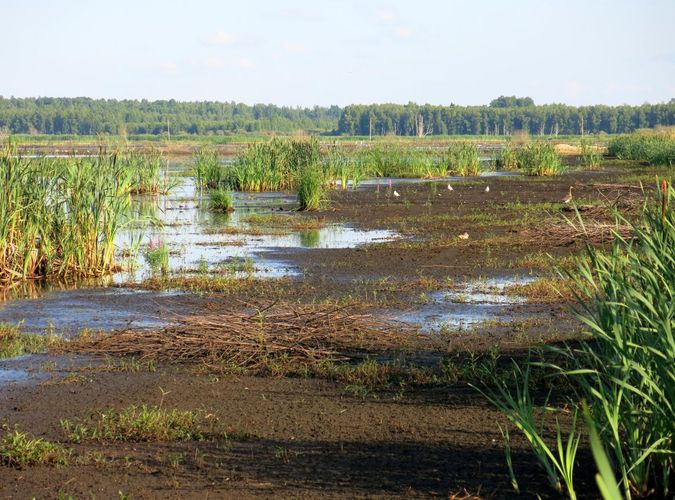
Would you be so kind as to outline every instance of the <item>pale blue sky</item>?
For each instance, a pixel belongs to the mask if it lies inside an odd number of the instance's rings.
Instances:
[[[270,1],[80,0],[0,0],[0,95],[21,97],[44,96],[88,96],[93,97],[231,101],[301,106],[360,103],[409,102],[440,104],[485,104],[500,94],[530,96],[538,103],[562,102],[576,105],[663,102],[675,96],[675,0],[551,0],[357,1],[317,0]]]

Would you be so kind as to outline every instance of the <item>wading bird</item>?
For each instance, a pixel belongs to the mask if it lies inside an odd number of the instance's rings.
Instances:
[[[573,198],[572,189],[573,191],[574,186],[570,186],[569,191],[567,195],[563,200],[563,203],[567,204],[571,202]]]
[[[393,194],[395,197],[399,197],[401,195],[395,190],[394,189]]]
[[[453,191],[453,189],[451,185],[449,183],[447,186],[448,191]]]
[[[489,184],[487,187],[486,185],[485,192],[485,193],[489,193],[490,189]]]

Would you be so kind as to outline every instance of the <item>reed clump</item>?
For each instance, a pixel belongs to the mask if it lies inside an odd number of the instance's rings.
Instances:
[[[477,147],[475,143],[466,142],[452,143],[446,152],[447,171],[454,175],[465,176],[479,176],[481,169],[480,160]]]
[[[554,176],[561,175],[565,170],[562,160],[560,156],[553,145],[548,143],[538,142],[529,145],[519,150],[517,155],[519,168],[523,169],[528,175],[535,176]]]
[[[643,162],[653,165],[665,165],[670,166],[675,165],[675,133],[671,130],[660,131],[640,132],[627,135],[622,135],[614,138],[609,142],[608,149],[608,154],[624,160],[631,160]]]
[[[241,154],[236,158],[233,164],[227,169],[223,184],[233,190],[258,192],[267,191],[279,191],[296,189],[301,171],[306,167],[319,163],[321,156],[317,139],[300,140],[296,139],[288,140],[275,138],[270,141],[252,144]]]
[[[130,192],[133,194],[162,194],[167,192],[169,187],[167,181],[162,179],[161,172],[164,162],[161,151],[156,150],[152,150],[141,152],[130,150],[123,150],[117,153],[120,164],[129,173],[130,177],[131,187]]]
[[[555,489],[576,499],[573,476],[576,466],[575,457],[582,433],[575,425],[578,415],[583,414],[599,472],[597,481],[604,498],[671,497],[675,474],[675,405],[675,261],[672,250],[675,246],[675,216],[671,205],[675,190],[664,180],[660,186],[658,204],[646,205],[641,219],[632,223],[619,215],[616,226],[631,226],[630,237],[617,232],[610,250],[602,250],[588,243],[586,255],[578,260],[577,270],[561,272],[562,276],[573,281],[572,291],[577,302],[576,315],[585,327],[586,338],[561,348],[551,348],[557,361],[536,363],[569,390],[561,394],[568,408],[573,409],[572,429],[564,441],[558,419],[555,426],[556,436],[551,440],[543,438],[544,427],[536,421],[537,410],[532,398],[532,385],[529,380],[531,364],[522,370],[517,364],[514,379],[508,387],[503,380],[495,380],[485,388],[485,394],[525,436]],[[503,430],[509,468],[515,488],[517,484],[511,463],[508,431]],[[608,496],[610,486],[614,494]]]
[[[593,146],[589,141],[584,139],[580,142],[581,150],[581,157],[583,165],[588,168],[594,170],[599,168],[601,163],[602,158],[602,154],[598,148]]]
[[[197,187],[200,189],[215,189],[219,188],[225,179],[225,171],[221,163],[216,150],[208,148],[200,148],[195,155],[195,165],[194,170]]]
[[[505,170],[516,170],[518,167],[518,157],[517,150],[513,146],[511,142],[507,142],[499,153],[496,159],[496,167]]]
[[[407,147],[394,143],[384,143],[375,145],[361,153],[358,158],[361,169],[369,175],[376,177],[421,178],[432,178],[446,176],[448,167],[438,158],[433,155],[431,151]]]
[[[298,197],[299,209],[302,211],[311,211],[318,210],[321,206],[325,197],[325,189],[324,182],[319,169],[315,167],[307,166],[300,172],[298,184]]]
[[[118,153],[108,154],[103,152],[92,158],[24,158],[10,145],[0,151],[0,263],[0,282],[49,277],[76,277],[99,276],[111,272],[115,267],[115,236],[131,216],[132,200],[130,195],[134,188],[134,174],[121,162]]]
[[[209,191],[209,207],[211,210],[223,212],[234,212],[234,201],[232,192],[225,189],[219,188],[217,189],[213,189]]]

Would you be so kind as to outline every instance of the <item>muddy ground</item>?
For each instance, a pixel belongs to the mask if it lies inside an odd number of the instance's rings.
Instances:
[[[2,367],[28,369],[36,378],[0,387],[0,421],[7,429],[18,428],[34,436],[59,443],[72,450],[68,465],[0,466],[0,496],[4,498],[126,498],[321,497],[395,497],[404,496],[509,497],[515,495],[504,460],[503,442],[496,423],[505,421],[480,394],[463,380],[455,384],[410,384],[350,387],[343,382],[318,377],[278,376],[215,372],[193,364],[123,367],[107,359],[38,355],[2,363]],[[394,229],[405,236],[397,241],[353,249],[287,252],[279,257],[305,270],[300,277],[177,299],[182,313],[202,314],[253,303],[263,305],[281,297],[290,302],[341,302],[360,311],[406,309],[419,305],[420,295],[455,282],[483,277],[533,273],[546,277],[552,268],[547,252],[560,260],[582,250],[581,242],[569,242],[555,233],[573,215],[560,204],[571,184],[590,221],[611,222],[610,204],[631,213],[641,202],[634,171],[620,164],[598,172],[574,172],[552,179],[505,177],[455,182],[451,193],[445,183],[405,184],[331,193],[329,207],[319,214],[299,215],[349,223],[361,227]],[[121,409],[133,404],[203,411],[220,431],[202,440],[182,442],[70,442],[61,429],[61,419],[84,419],[108,408]],[[448,355],[501,348],[503,362],[515,354],[521,361],[530,345],[575,338],[580,332],[564,300],[542,302],[514,305],[522,315],[546,319],[527,324],[489,323],[425,346],[418,354],[406,352],[406,360],[425,364]],[[557,497],[524,440],[513,430],[513,465],[525,497]],[[587,449],[582,445],[576,487],[581,498],[596,497],[593,476],[595,469]],[[397,357],[396,349],[386,353],[359,353],[359,357]]]

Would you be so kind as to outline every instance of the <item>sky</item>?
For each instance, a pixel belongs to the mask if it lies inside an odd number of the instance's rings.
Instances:
[[[675,96],[675,0],[408,0],[404,1],[366,0],[213,1],[203,0],[0,0],[0,95],[20,97],[43,96],[195,101],[212,100],[299,106],[383,103],[486,104],[499,95],[531,96],[537,104],[557,102],[575,105],[604,104],[614,105],[666,102]]]

